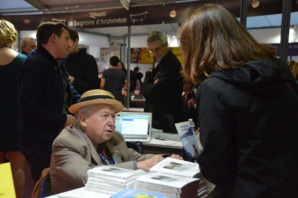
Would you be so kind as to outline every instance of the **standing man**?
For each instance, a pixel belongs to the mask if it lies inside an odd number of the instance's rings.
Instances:
[[[80,94],[82,94],[87,91],[93,89],[98,89],[100,85],[99,82],[98,73],[98,69],[97,64],[95,59],[92,55],[88,54],[87,53],[87,49],[85,48],[78,48],[79,37],[78,32],[72,29],[69,29],[70,41],[71,45],[72,45],[70,54],[65,61],[66,63],[66,68],[69,75],[70,82],[72,83],[74,87],[78,92]]]
[[[29,55],[32,50],[36,49],[36,44],[33,38],[29,37],[24,37],[21,41],[20,43],[21,51],[22,54]]]
[[[147,40],[147,44],[149,49],[152,53],[155,61],[154,66],[150,71],[146,73],[145,81],[142,86],[142,92],[146,100],[145,111],[152,112],[153,116],[153,128],[161,129],[165,132],[176,133],[175,125],[174,124],[181,121],[182,109],[182,96],[183,79],[181,74],[182,68],[181,64],[175,55],[168,48],[167,37],[165,33],[158,31],[154,31],[149,34]]]
[[[69,106],[79,101],[80,96],[72,86],[68,79],[68,74],[65,68],[65,63],[60,59],[64,59],[69,53],[70,48],[68,28],[64,25],[59,23],[45,23],[40,25],[37,31],[37,39],[38,47],[28,56],[21,69],[19,79],[19,96],[18,101],[19,109],[18,129],[20,136],[20,144],[21,150],[31,166],[31,174],[35,183],[40,177],[42,170],[50,166],[51,152],[52,142],[58,135],[63,128],[75,122],[75,118],[69,114],[68,109]]]
[[[106,90],[110,92],[114,95],[115,99],[121,101],[123,104],[124,102],[124,97],[122,94],[122,88],[126,86],[127,86],[126,74],[122,71],[123,70],[118,69],[118,64],[120,61],[118,57],[116,56],[114,56],[110,58],[110,66],[112,67],[104,71],[102,75],[100,88]]]

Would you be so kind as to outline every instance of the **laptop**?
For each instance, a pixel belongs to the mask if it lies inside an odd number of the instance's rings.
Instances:
[[[115,130],[120,132],[124,137],[125,141],[130,142],[148,142],[151,140],[152,120],[152,113],[148,112],[121,112],[117,114],[116,113],[115,124]]]

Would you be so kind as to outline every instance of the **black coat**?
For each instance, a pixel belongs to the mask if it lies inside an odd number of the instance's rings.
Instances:
[[[65,62],[66,64],[66,68],[69,74],[75,78],[74,82],[73,80],[73,85],[78,92],[82,95],[85,92],[92,89],[99,89],[100,85],[98,75],[98,69],[96,61],[92,55],[86,53],[86,49],[84,48],[80,48],[78,53],[70,54],[68,57]]]
[[[50,162],[52,143],[63,128],[67,118],[67,116],[63,113],[64,99],[66,93],[68,97],[68,107],[80,100],[80,96],[68,80],[68,74],[65,68],[64,61],[62,61],[61,71],[64,79],[67,81],[67,92],[64,93],[62,79],[57,61],[52,57],[50,53],[40,46],[38,46],[37,50],[32,51],[24,63],[20,71],[18,91],[18,109],[19,113],[18,126],[18,130],[20,137],[21,150],[27,158],[37,156],[29,156],[28,151],[33,148],[41,152],[47,152]]]
[[[294,78],[283,71],[286,66],[278,61],[271,62],[263,60],[249,62],[241,67],[235,67],[227,71],[219,70],[212,73],[210,78],[205,79],[199,87],[199,102],[200,138],[204,150],[197,158],[202,174],[210,181],[215,184],[214,197],[243,198],[271,198],[284,197],[291,198],[298,197],[298,191],[294,188],[298,187],[298,145],[298,132],[297,128],[298,118],[298,97],[294,90],[298,86],[294,84],[290,85]]]
[[[146,103],[145,110],[152,113],[157,114],[167,113],[174,117],[174,122],[179,122],[182,118],[182,96],[183,80],[181,74],[182,67],[179,61],[175,55],[169,50],[167,54],[163,58],[157,66],[150,72],[146,73],[145,81],[142,85],[142,92],[146,99]],[[154,82],[157,78],[158,81],[155,85]],[[153,117],[153,121],[157,117]]]

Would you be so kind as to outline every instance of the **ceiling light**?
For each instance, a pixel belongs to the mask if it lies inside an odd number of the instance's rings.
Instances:
[[[252,3],[252,7],[255,8],[259,7],[259,0],[253,0]]]
[[[176,13],[175,9],[172,9],[170,12],[170,16],[171,18],[175,18],[177,13]]]
[[[24,19],[23,22],[24,20],[24,24],[30,24],[31,20],[29,19]]]

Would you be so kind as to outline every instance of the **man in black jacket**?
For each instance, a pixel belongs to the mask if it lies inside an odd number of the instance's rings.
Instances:
[[[181,73],[182,68],[181,64],[177,58],[168,48],[167,37],[165,33],[158,31],[154,31],[149,34],[147,39],[147,43],[148,47],[152,53],[155,61],[153,68],[148,72],[147,71],[145,81],[142,86],[142,91],[144,95],[146,100],[145,111],[152,112],[153,116],[153,128],[161,129],[165,132],[175,133],[176,131],[174,123],[181,121],[182,109],[182,95],[183,79]]]
[[[68,112],[68,107],[80,100],[80,96],[68,80],[68,74],[65,68],[65,64],[63,60],[69,53],[70,46],[68,29],[64,24],[58,23],[52,23],[42,23],[38,28],[36,36],[37,38],[37,49],[31,52],[22,66],[19,76],[18,97],[18,131],[20,135],[19,141],[21,150],[31,167],[31,172],[34,183],[39,180],[42,171],[50,166],[50,162],[52,150],[52,144],[55,139],[63,128],[75,123],[75,117]]]
[[[67,58],[65,62],[66,62],[66,68],[69,74],[69,79],[78,93],[82,95],[85,92],[92,89],[98,89],[100,85],[98,75],[98,69],[97,64],[95,59],[92,55],[88,54],[87,53],[86,48],[78,48],[79,37],[78,33],[74,30],[73,29],[69,29],[70,41],[72,45],[71,52],[69,56]]]

